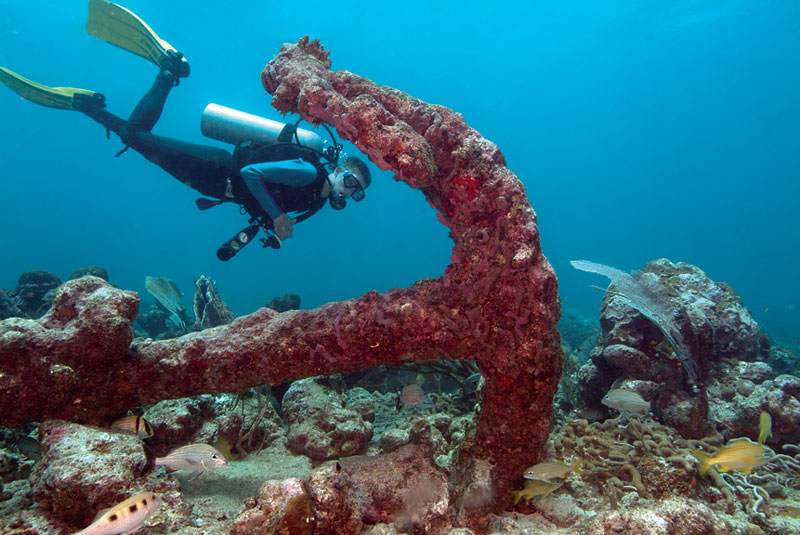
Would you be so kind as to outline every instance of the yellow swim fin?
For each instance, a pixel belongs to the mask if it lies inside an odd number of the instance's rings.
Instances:
[[[182,78],[189,75],[189,65],[185,58],[172,46],[161,38],[139,17],[129,10],[121,6],[105,0],[89,0],[88,18],[86,25],[86,30],[90,35],[124,49],[150,61],[160,67],[167,68],[177,76]]]
[[[22,97],[38,104],[54,108],[72,110],[76,109],[74,96],[79,95],[88,99],[95,98],[96,93],[89,90],[67,87],[50,87],[32,81],[23,77],[4,67],[0,67],[0,81]]]

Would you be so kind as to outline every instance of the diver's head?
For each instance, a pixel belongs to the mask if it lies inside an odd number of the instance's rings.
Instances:
[[[345,207],[347,198],[352,197],[354,201],[359,202],[365,198],[365,189],[371,184],[371,176],[368,168],[364,162],[357,158],[348,156],[342,160],[342,164],[327,176],[332,188],[328,197],[332,208],[339,211]]]

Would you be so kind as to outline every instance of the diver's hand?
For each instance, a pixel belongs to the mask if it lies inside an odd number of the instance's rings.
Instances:
[[[273,220],[273,229],[276,236],[282,241],[292,237],[292,232],[294,219],[289,218],[286,214],[282,214]]]

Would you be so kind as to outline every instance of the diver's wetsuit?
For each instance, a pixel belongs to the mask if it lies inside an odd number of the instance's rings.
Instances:
[[[164,105],[171,89],[175,84],[175,77],[167,71],[161,71],[150,89],[142,98],[126,121],[97,106],[79,106],[81,111],[118,135],[127,146],[134,149],[150,161],[158,165],[177,179],[205,195],[224,200],[227,180],[238,171],[233,169],[231,153],[224,149],[211,146],[189,143],[172,138],[155,135],[150,132],[162,114]]]
[[[207,196],[222,200],[242,203],[251,215],[261,219],[268,224],[282,213],[298,209],[294,205],[312,205],[319,209],[324,205],[324,200],[319,197],[322,187],[321,173],[311,164],[302,160],[275,161],[246,166],[241,170],[235,167],[233,155],[225,149],[212,146],[190,143],[167,137],[155,135],[151,131],[161,115],[167,98],[177,78],[169,72],[161,70],[152,86],[139,102],[127,121],[109,112],[96,103],[90,102],[78,106],[79,110],[118,135],[127,146],[135,150],[185,184]],[[252,195],[256,202],[241,198],[247,195],[246,191]],[[234,184],[233,191],[227,190],[230,183]],[[247,187],[236,187],[243,182]]]

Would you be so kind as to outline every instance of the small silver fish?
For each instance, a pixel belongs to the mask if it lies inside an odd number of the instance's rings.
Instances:
[[[227,462],[223,453],[208,444],[198,443],[193,443],[178,448],[172,451],[164,457],[159,457],[155,459],[155,465],[161,465],[166,466],[168,472],[179,470],[190,470],[193,472],[189,479],[189,482],[203,472],[220,468],[227,466]]]
[[[611,408],[613,408],[622,412],[626,411],[637,412],[644,414],[648,413],[650,409],[650,402],[644,400],[642,396],[637,392],[620,389],[612,389],[602,398],[601,403]]]
[[[397,406],[398,411],[403,406],[415,407],[422,405],[430,405],[434,403],[427,398],[422,388],[417,383],[410,383],[401,390]]]
[[[93,522],[87,527],[72,535],[115,535],[134,532],[140,528],[148,517],[155,513],[162,503],[160,496],[152,493],[140,493],[108,509],[100,511]]]

